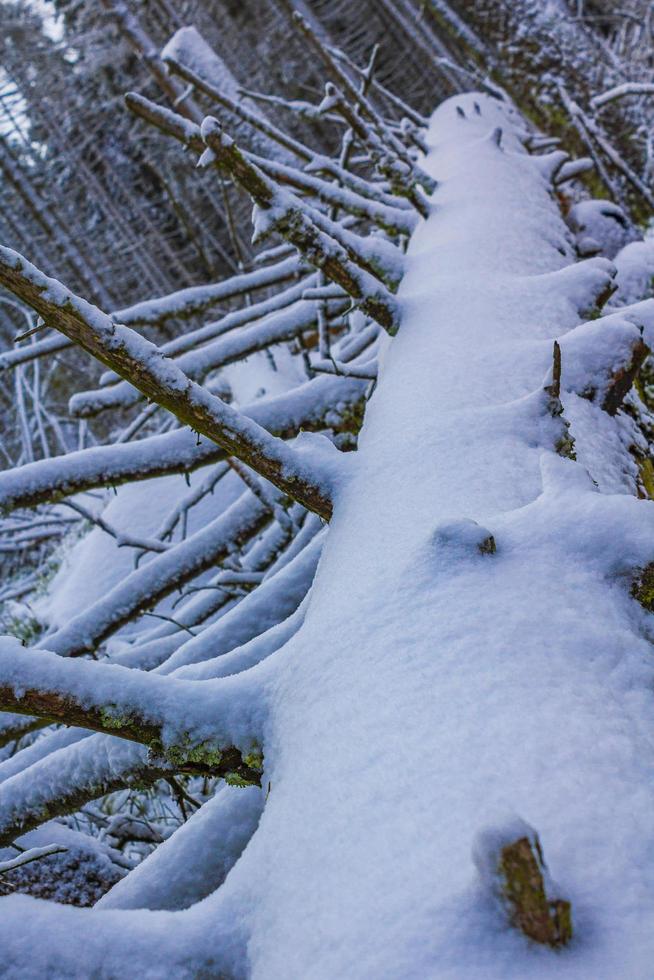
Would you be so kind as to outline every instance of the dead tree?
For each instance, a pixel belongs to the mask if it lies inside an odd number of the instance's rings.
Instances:
[[[372,68],[355,72],[296,15],[293,20],[330,79],[325,99],[315,106],[342,134],[339,156],[326,157],[252,112],[240,119],[294,157],[281,160],[235,140],[215,114],[199,122],[135,94],[126,99],[131,112],[184,146],[211,178],[237,184],[254,205],[256,261],[239,275],[104,313],[7,247],[0,250],[0,283],[52,332],[2,356],[6,371],[73,344],[105,367],[95,387],[75,393],[70,413],[85,420],[113,412],[120,424],[104,443],[0,472],[1,547],[41,541],[72,517],[94,524],[93,536],[133,555],[132,566],[61,622],[22,618],[0,646],[0,802],[0,875],[76,848],[76,831],[99,861],[123,853],[126,873],[91,912],[3,898],[0,932],[5,969],[19,975],[30,937],[47,935],[36,970],[52,976],[162,972],[179,976],[456,976],[506,975],[509,961],[529,973],[532,941],[556,950],[594,921],[610,921],[622,883],[632,881],[639,900],[620,904],[618,935],[599,948],[611,975],[639,975],[651,861],[646,833],[653,805],[642,733],[649,718],[653,529],[642,460],[653,423],[638,374],[654,341],[654,300],[624,287],[625,257],[578,259],[579,246],[561,215],[557,189],[582,169],[563,152],[537,154],[542,139],[510,102],[483,92],[456,96],[440,105],[428,125],[409,128],[370,98]],[[150,510],[166,505],[154,531],[120,523],[121,490],[114,510],[100,490],[147,481]],[[228,367],[255,355],[276,379],[275,392],[246,402],[227,387]],[[207,96],[216,80],[182,61],[175,42],[166,51],[172,71]],[[593,975],[593,929],[577,951],[582,976]],[[26,577],[7,584],[16,599],[37,600],[38,585]],[[170,322],[178,329],[158,346],[142,331]],[[540,839],[564,880],[559,888],[549,880]],[[174,834],[162,820],[164,802],[182,814]],[[188,489],[159,479],[192,473]]]

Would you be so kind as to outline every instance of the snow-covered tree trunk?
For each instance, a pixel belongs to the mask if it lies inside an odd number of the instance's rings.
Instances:
[[[444,102],[431,121],[422,169],[436,182],[427,215],[411,236],[397,298],[398,336],[387,339],[356,455],[306,454],[218,412],[208,421],[237,433],[228,448],[257,468],[255,444],[281,467],[261,471],[285,490],[301,475],[329,472],[328,506],[303,484],[303,500],[332,520],[302,625],[264,642],[256,657],[242,646],[238,670],[276,651],[243,675],[222,679],[231,668],[179,658],[174,677],[153,677],[119,668],[0,648],[0,698],[6,709],[39,713],[158,747],[163,773],[171,760],[193,772],[212,765],[236,782],[254,780],[263,759],[262,789],[226,787],[90,911],[65,909],[13,897],[0,906],[0,940],[5,976],[173,976],[406,978],[646,977],[652,960],[651,784],[648,730],[653,718],[650,628],[636,598],[649,603],[647,575],[635,584],[654,556],[653,504],[635,497],[634,423],[615,414],[654,335],[652,300],[596,319],[613,286],[614,266],[603,258],[576,263],[572,239],[559,213],[552,183],[562,156],[529,157],[522,120],[510,107],[484,95],[464,95]],[[140,386],[127,360],[143,353],[123,327],[114,328],[29,271],[13,266],[6,279],[49,315],[58,301],[63,311],[59,326]],[[98,735],[113,772],[136,770],[146,762],[140,746]],[[201,131],[213,154],[225,151],[264,198],[271,189],[210,123]],[[273,199],[278,226],[301,244],[318,217],[311,209],[286,226],[281,198]],[[162,363],[146,350],[143,389],[156,397]],[[167,382],[193,406],[194,392],[171,367]],[[330,245],[336,264],[357,253],[351,238]],[[534,907],[521,906],[519,872],[530,876]],[[72,773],[87,757],[83,738],[66,757]],[[564,945],[569,938],[569,901],[574,945],[559,952],[529,943],[521,931],[547,946]],[[557,884],[539,871],[537,833]],[[65,629],[59,632],[57,653],[67,652]],[[53,753],[48,778],[57,779],[57,753]]]
[[[651,127],[651,107],[630,99],[608,105],[600,120],[578,118],[582,114],[594,115],[593,97],[627,80],[650,81],[648,72],[627,57],[622,61],[599,31],[592,29],[593,19],[584,22],[582,7],[559,0],[427,0],[421,8],[457,58],[464,55],[504,88],[524,113],[551,136],[561,138],[580,153],[598,155],[601,161],[595,180],[595,194],[621,198],[620,203],[629,208],[639,223],[646,222],[654,203],[647,181],[637,176],[646,170],[648,150],[645,134]],[[631,22],[638,18],[618,11]]]
[[[430,219],[413,235],[399,297],[405,311],[400,332],[386,353],[348,482],[339,497],[305,625],[285,651],[274,693],[268,741],[276,755],[266,774],[272,785],[259,830],[229,884],[234,888],[258,872],[250,954],[253,976],[439,977],[643,976],[642,920],[652,916],[647,738],[641,733],[651,725],[651,649],[628,585],[629,571],[653,555],[652,505],[621,494],[606,472],[614,462],[604,446],[590,469],[570,458],[564,421],[550,391],[553,338],[561,338],[566,387],[566,339],[610,284],[611,266],[602,260],[572,266],[567,235],[536,161],[524,155],[504,111],[489,99],[466,97],[446,102],[432,119],[428,170],[439,182]],[[503,928],[483,887],[476,882],[471,855],[476,837],[488,848],[488,830],[511,835],[516,816],[536,827],[579,934],[576,965],[564,957],[548,962]],[[586,463],[601,408],[574,432]]]

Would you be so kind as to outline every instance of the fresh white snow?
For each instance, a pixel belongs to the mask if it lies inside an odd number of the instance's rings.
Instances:
[[[451,98],[433,114],[424,169],[438,181],[429,218],[412,236],[397,301],[404,313],[398,337],[384,341],[377,388],[369,404],[358,452],[335,487],[334,513],[302,626],[265,663],[265,804],[258,828],[219,890],[183,912],[110,910],[111,893],[96,911],[74,910],[18,897],[0,902],[0,943],[5,977],[190,977],[227,975],[265,980],[526,980],[647,980],[654,961],[654,901],[652,740],[654,667],[649,617],[630,596],[631,578],[654,557],[654,503],[637,499],[623,422],[562,386],[563,418],[552,415],[552,344],[584,322],[616,270],[605,258],[574,265],[570,240],[541,169],[521,148],[519,119],[487,95]],[[538,833],[558,893],[573,904],[574,940],[560,952],[535,947],[506,923],[484,872],[484,845],[525,822]],[[558,455],[568,419],[579,461]],[[187,692],[194,682],[161,677],[162,690]],[[494,555],[478,550],[490,531],[497,545]],[[129,877],[116,888],[116,906],[129,890]]]

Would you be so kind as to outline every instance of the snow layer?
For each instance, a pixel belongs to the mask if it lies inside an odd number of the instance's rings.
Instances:
[[[633,242],[625,246],[618,254],[615,260],[618,271],[617,277],[618,291],[613,301],[622,304],[628,304],[639,301],[648,295],[652,295],[654,279],[654,238],[648,237],[643,241]]]
[[[66,554],[47,593],[35,606],[36,614],[51,627],[59,628],[107,594],[134,570],[135,552],[133,548],[119,548],[115,539],[96,526]],[[178,475],[120,487],[101,508],[95,500],[81,500],[94,513],[100,512],[105,520],[117,531],[143,537],[154,535],[162,521],[189,492],[185,481]],[[243,490],[239,479],[226,477],[214,493],[207,496],[190,514],[188,525],[189,534],[195,533],[234,502]],[[208,473],[204,467],[190,478],[192,487]]]
[[[228,884],[235,887],[261,867],[249,954],[251,975],[257,978],[427,978],[454,980],[650,978],[654,941],[654,864],[652,860],[652,657],[644,614],[629,595],[630,574],[654,555],[654,505],[627,495],[600,495],[580,465],[556,455],[550,431],[537,432],[520,405],[541,388],[551,366],[551,339],[578,325],[570,288],[587,265],[564,271],[565,232],[542,179],[512,138],[499,106],[484,97],[480,117],[467,97],[440,106],[432,122],[428,169],[439,181],[433,217],[414,233],[399,297],[406,312],[399,336],[389,345],[362,432],[354,477],[338,502],[304,626],[286,648],[266,751],[273,787],[258,831]],[[537,948],[507,926],[476,873],[471,854],[477,834],[511,812],[537,829],[561,896],[572,901],[576,940],[560,954]],[[467,517],[492,531],[498,552],[433,547],[435,527]],[[502,150],[488,136],[496,125],[503,126]]]
[[[303,625],[272,662],[277,672],[264,747],[269,791],[259,828],[219,890],[186,912],[71,911],[16,898],[0,904],[0,942],[5,976],[193,977],[227,975],[265,980],[525,980],[649,980],[654,960],[654,862],[652,858],[654,673],[648,617],[629,595],[632,576],[654,556],[654,504],[592,480],[584,465],[556,454],[565,430],[555,399],[542,392],[552,379],[552,340],[579,325],[610,280],[612,268],[604,259],[573,267],[566,232],[539,167],[523,153],[505,107],[477,94],[448,100],[433,116],[426,169],[439,181],[432,215],[412,236],[399,297],[404,313],[400,334],[387,347],[350,476],[337,490],[334,514]],[[507,819],[528,823],[538,834],[561,897],[572,901],[575,939],[560,953],[532,946],[507,924],[473,860],[474,844]],[[593,414],[574,417],[579,454],[600,408],[586,401]],[[497,551],[481,548],[488,535],[471,531],[471,519],[493,535]],[[613,464],[620,469],[622,444],[617,437]],[[563,407],[582,399],[565,394]]]
[[[257,826],[263,805],[262,792],[258,787],[238,788],[224,786],[212,799],[203,806],[165,842],[148,856],[130,875],[123,879],[120,887],[115,887],[98,903],[101,908],[128,908],[177,909],[189,907],[214,891],[222,882],[240,855]]]

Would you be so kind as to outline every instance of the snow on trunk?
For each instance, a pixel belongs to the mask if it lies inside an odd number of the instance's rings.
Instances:
[[[439,182],[430,219],[413,235],[400,294],[405,313],[399,335],[389,346],[360,439],[353,479],[338,500],[305,624],[286,652],[267,745],[271,790],[260,828],[235,876],[260,870],[250,952],[253,977],[437,978],[499,980],[511,977],[645,977],[651,971],[654,899],[651,819],[654,803],[651,776],[652,661],[628,583],[610,578],[652,557],[652,505],[627,496],[600,496],[581,465],[556,454],[560,435],[540,396],[552,364],[552,340],[580,322],[578,310],[606,273],[607,263],[586,263],[559,273],[571,260],[563,222],[533,159],[523,154],[501,107],[491,100],[467,97],[442,104],[432,119],[427,169]],[[536,828],[561,893],[572,902],[575,942],[562,954],[535,948],[509,927],[476,876],[470,852],[479,833],[518,815]],[[463,522],[472,519],[491,531],[497,553],[480,553]],[[501,146],[491,135],[501,125]]]
[[[398,298],[403,312],[400,332],[387,346],[348,480],[336,492],[333,517],[303,626],[267,664],[269,717],[265,746],[267,798],[259,828],[219,890],[184,913],[58,909],[21,898],[2,905],[0,941],[7,976],[118,976],[122,971],[152,977],[245,976],[263,980],[436,978],[442,980],[648,977],[654,960],[654,867],[651,856],[654,791],[651,777],[652,659],[644,613],[630,595],[632,575],[654,557],[654,504],[635,499],[616,476],[630,465],[603,435],[606,413],[589,402],[568,433],[553,374],[553,341],[582,322],[611,283],[612,265],[603,259],[577,264],[543,168],[522,150],[519,120],[497,101],[480,95],[447,101],[433,114],[425,169],[438,181],[429,218],[413,234]],[[527,942],[497,900],[489,842],[512,843],[511,833],[532,840],[537,831],[560,898],[572,902],[573,942],[560,952]],[[202,862],[202,840],[184,859]],[[48,951],[31,952],[46,928]],[[145,878],[156,879],[157,850]],[[563,409],[580,398],[563,391]],[[572,459],[571,435],[584,465]]]

